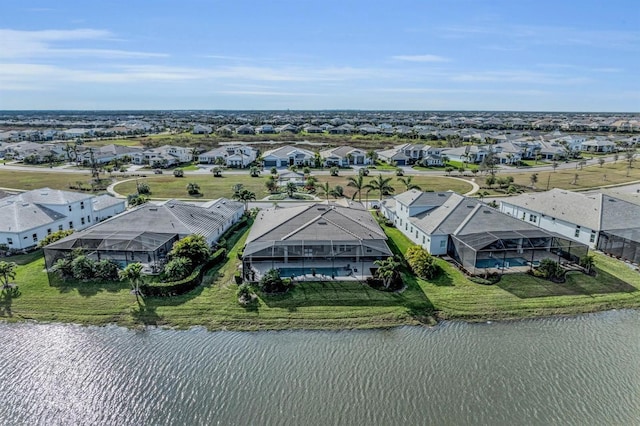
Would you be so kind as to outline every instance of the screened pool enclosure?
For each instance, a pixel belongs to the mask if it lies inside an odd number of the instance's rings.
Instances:
[[[538,265],[542,259],[549,258],[562,264],[567,263],[576,263],[588,253],[588,246],[557,234],[551,233],[539,229],[485,232],[463,235],[451,235],[448,248],[448,255],[458,262],[465,270],[472,274],[479,274],[487,271],[500,273],[511,272],[520,272]]]

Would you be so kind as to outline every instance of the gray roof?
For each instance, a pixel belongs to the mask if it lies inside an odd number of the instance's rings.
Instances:
[[[288,158],[290,153],[296,151],[303,154],[306,156],[313,157],[314,153],[308,150],[288,145],[287,146],[281,147],[273,150],[267,151],[263,154],[263,158],[271,155],[275,156],[279,158]]]
[[[14,197],[3,198],[0,202],[0,232],[9,232],[14,233],[26,231],[32,229],[49,224],[66,217],[65,215],[54,211],[42,205],[16,200]]]
[[[254,242],[267,241],[276,241],[312,240],[325,241],[332,240],[341,241],[386,239],[386,236],[371,214],[366,210],[358,208],[341,206],[333,203],[319,203],[310,205],[283,208],[277,207],[259,212],[247,240],[247,244]]]
[[[446,202],[453,193],[452,191],[442,192],[425,192],[414,189],[406,191],[393,197],[396,201],[406,206],[439,206]]]
[[[99,211],[120,204],[124,205],[125,201],[124,199],[119,199],[107,194],[96,196],[96,197],[92,199],[92,207],[93,211]]]
[[[632,227],[638,223],[640,216],[640,206],[603,193],[584,194],[558,189],[554,189],[547,192],[524,194],[501,201],[502,203],[514,205],[536,212],[595,230],[619,229]]]
[[[332,148],[321,152],[321,156],[337,156],[345,159],[348,154],[354,151],[358,151],[364,154],[366,154],[365,150],[361,150],[350,146],[339,146],[341,147]]]
[[[18,202],[26,202],[53,205],[64,205],[75,202],[89,199],[93,197],[93,195],[76,192],[57,190],[46,187],[44,188],[28,191],[14,196],[17,203]]]

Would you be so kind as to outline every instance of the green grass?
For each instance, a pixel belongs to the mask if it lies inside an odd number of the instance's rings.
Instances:
[[[595,254],[595,261],[597,276],[593,277],[577,272],[568,273],[566,283],[557,284],[525,274],[505,274],[498,284],[491,286],[480,285],[472,282],[454,266],[442,260],[436,260],[444,272],[436,279],[430,282],[408,276],[409,281],[416,281],[433,305],[438,317],[442,319],[459,319],[476,321],[584,313],[616,308],[640,308],[640,274],[627,267],[624,263],[600,254]],[[397,228],[384,227],[386,233],[393,243],[392,247],[404,253],[411,243]]]
[[[74,184],[78,181],[82,181],[86,187],[90,187],[91,174],[88,170],[84,173],[73,173],[61,171],[52,171],[48,168],[38,171],[2,170],[2,166],[0,166],[0,186],[10,188],[28,190],[46,187],[54,189],[69,190],[69,185]],[[108,177],[108,174],[101,174],[101,178]]]
[[[129,138],[125,139],[105,139],[94,141],[90,141],[83,144],[85,146],[100,147],[109,145],[113,144],[118,145],[134,147],[141,147],[142,145],[139,138]]]

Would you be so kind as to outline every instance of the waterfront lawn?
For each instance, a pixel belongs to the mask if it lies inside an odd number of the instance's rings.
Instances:
[[[497,285],[489,286],[473,283],[457,268],[444,260],[436,259],[443,272],[437,279],[427,281],[413,277],[407,278],[416,281],[432,304],[438,317],[442,319],[460,319],[476,321],[495,319],[508,319],[552,315],[573,314],[597,311],[615,308],[640,308],[640,274],[627,267],[624,263],[600,254],[595,254],[596,278],[579,273],[569,273],[566,283],[556,284],[525,274],[506,274]],[[382,225],[391,242],[390,247],[394,250],[404,253],[411,243],[400,231]]]

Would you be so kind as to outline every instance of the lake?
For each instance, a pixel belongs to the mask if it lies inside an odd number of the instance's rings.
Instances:
[[[201,329],[182,331],[158,329],[130,330],[118,327],[87,327],[57,324],[0,324],[0,366],[2,373],[0,392],[0,425],[85,425],[92,424],[181,425],[298,425],[377,425],[416,424],[458,425],[477,424],[504,425],[533,424],[617,425],[640,424],[640,311],[613,311],[583,316],[481,324],[446,322],[432,328],[410,327],[368,331],[209,332]]]

